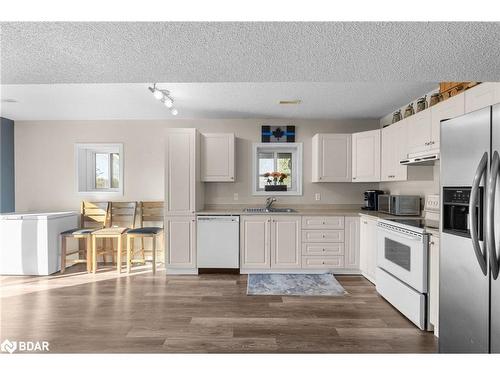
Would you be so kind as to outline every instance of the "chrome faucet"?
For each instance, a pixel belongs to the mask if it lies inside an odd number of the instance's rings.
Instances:
[[[273,197],[268,197],[265,202],[266,208],[266,210],[271,210],[271,207],[272,205],[277,199]]]

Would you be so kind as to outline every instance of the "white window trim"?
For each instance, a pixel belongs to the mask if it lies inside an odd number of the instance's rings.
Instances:
[[[97,197],[116,196],[123,196],[124,176],[124,166],[123,143],[75,143],[75,185],[77,193],[81,195]],[[95,153],[116,153],[118,149],[119,157],[119,173],[120,175],[119,188],[113,188],[99,189],[95,188],[95,174],[93,173],[91,168],[87,168],[87,164],[94,165],[95,163],[94,157]],[[84,190],[81,188],[82,182],[80,179],[80,169],[83,165],[86,175],[83,183],[85,186]],[[81,159],[82,152],[86,152],[84,156],[85,160],[83,163]]]
[[[252,143],[252,168],[251,173],[252,195],[261,196],[302,196],[303,184],[303,144],[295,142],[296,143]],[[266,148],[275,150],[278,149],[289,149],[293,148],[296,149],[296,183],[297,189],[292,191],[263,191],[257,190],[258,179],[256,178],[258,173],[257,156],[257,150]]]

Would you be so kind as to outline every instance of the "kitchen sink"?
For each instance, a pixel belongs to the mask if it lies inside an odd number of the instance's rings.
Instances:
[[[262,208],[246,208],[245,207],[244,212],[251,213],[291,213],[298,212],[294,209],[290,208],[269,208],[271,209],[264,208],[260,207]]]

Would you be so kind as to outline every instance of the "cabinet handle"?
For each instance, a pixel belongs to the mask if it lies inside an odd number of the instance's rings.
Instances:
[[[325,238],[325,234],[322,234],[322,238]]]
[[[327,224],[323,221],[322,224],[323,225]]]
[[[356,180],[356,177],[352,177],[353,180]]]
[[[234,177],[230,177],[231,180],[234,180]]]
[[[325,252],[325,249],[323,247],[322,251]]]

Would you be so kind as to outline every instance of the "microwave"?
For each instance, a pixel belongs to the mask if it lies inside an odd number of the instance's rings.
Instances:
[[[378,211],[394,215],[403,216],[420,216],[421,208],[421,200],[420,196],[406,195],[388,195],[384,194],[378,196]]]

